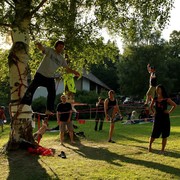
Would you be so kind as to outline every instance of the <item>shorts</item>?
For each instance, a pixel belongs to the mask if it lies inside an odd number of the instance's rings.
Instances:
[[[167,122],[166,122],[163,124],[158,123],[154,122],[154,124],[152,133],[151,137],[154,138],[159,138],[161,134],[162,139],[163,138],[165,138],[169,137],[170,133],[170,121],[169,121]]]
[[[108,110],[108,116],[110,117],[110,121],[111,123],[115,123],[116,119],[116,115],[115,115],[117,112],[115,107],[112,107],[112,108]],[[111,117],[114,116],[114,118]]]
[[[147,96],[151,96],[153,99],[155,95],[156,87],[155,86],[150,86],[146,94]]]
[[[4,120],[2,119],[0,119],[0,125],[1,127],[4,123]]]
[[[66,133],[66,126],[69,132],[71,131],[71,133],[74,129],[73,126],[72,121],[68,122],[61,122],[61,124],[59,126],[60,132],[64,133],[65,131]]]
[[[104,113],[97,113],[95,119],[96,120],[104,120],[105,116],[104,117]]]

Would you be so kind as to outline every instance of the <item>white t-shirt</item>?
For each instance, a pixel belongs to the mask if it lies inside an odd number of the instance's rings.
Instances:
[[[59,67],[67,67],[67,65],[66,61],[62,55],[61,54],[57,54],[54,49],[47,47],[45,47],[45,56],[38,68],[37,72],[41,74],[46,77],[51,78],[55,77],[54,76],[54,74]]]

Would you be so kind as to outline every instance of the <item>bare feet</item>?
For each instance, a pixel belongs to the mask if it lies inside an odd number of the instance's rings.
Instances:
[[[161,150],[159,153],[160,154],[162,154],[162,156],[165,152]]]

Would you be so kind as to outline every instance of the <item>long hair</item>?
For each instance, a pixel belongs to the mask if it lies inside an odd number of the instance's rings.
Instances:
[[[161,88],[163,98],[168,98],[169,97],[163,85],[159,84],[157,87],[157,88]]]

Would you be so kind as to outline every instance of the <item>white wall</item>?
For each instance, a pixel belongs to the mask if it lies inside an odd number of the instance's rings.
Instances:
[[[88,79],[84,78],[83,79],[82,86],[82,90],[89,91],[90,91],[90,84]]]
[[[35,99],[41,96],[46,97],[47,97],[47,89],[44,87],[38,87],[35,93],[34,94],[33,99]],[[56,83],[56,95],[62,93],[64,89],[64,85],[62,80],[58,83]]]

